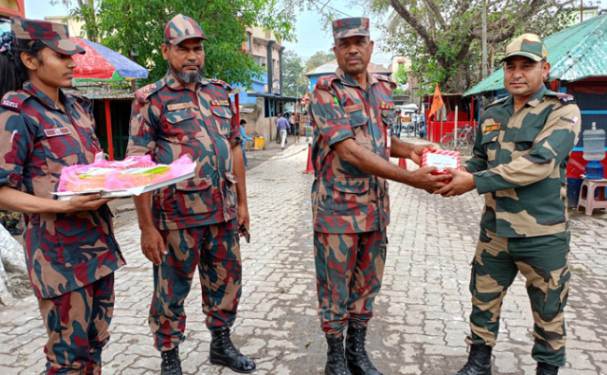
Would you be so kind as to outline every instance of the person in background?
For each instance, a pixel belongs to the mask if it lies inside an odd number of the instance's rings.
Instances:
[[[245,126],[247,122],[243,119],[241,119],[240,122],[240,129],[241,147],[244,164],[245,168],[248,166],[248,160],[246,156],[246,142],[252,141],[253,139],[254,138],[247,136]]]
[[[287,135],[290,128],[290,125],[288,120],[285,115],[286,114],[281,114],[277,122],[277,130],[280,140],[281,148],[284,149],[287,141]]]
[[[299,131],[300,125],[299,125],[301,113],[294,112],[291,117],[290,121],[292,125],[293,134],[295,138],[295,144],[299,143],[300,134]]]

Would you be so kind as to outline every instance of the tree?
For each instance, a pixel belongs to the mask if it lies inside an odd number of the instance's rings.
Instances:
[[[333,52],[322,51],[318,51],[311,56],[306,62],[305,67],[305,71],[306,73],[320,66],[333,60],[335,60],[335,56]]]
[[[493,65],[500,55],[505,43],[517,34],[524,32],[536,32],[543,37],[562,28],[567,24],[568,13],[564,11],[573,1],[569,0],[427,0],[371,0],[372,9],[378,14],[389,10],[393,11],[390,23],[383,29],[387,32],[386,48],[396,53],[400,53],[410,58],[412,62],[412,70],[419,79],[423,89],[431,90],[435,82],[450,91],[462,91],[473,83],[479,80],[480,62],[481,13],[483,1],[487,1],[488,43],[492,58],[489,65]]]
[[[293,51],[286,51],[283,55],[283,88],[284,90],[283,94],[287,96],[301,97],[307,90],[307,79],[305,75],[305,70],[302,59]]]
[[[60,2],[70,9],[70,15],[84,22],[84,29],[87,39],[97,42],[99,41],[99,28],[96,16],[96,9],[95,0],[53,0],[50,4],[56,4]]]
[[[292,20],[293,20],[292,8],[280,8],[275,0],[171,0],[97,0],[61,0],[71,6],[72,14],[87,14],[91,9],[94,17],[84,17],[86,31],[95,29],[103,44],[129,57],[150,70],[149,81],[155,81],[165,74],[167,66],[160,53],[160,46],[164,41],[164,27],[167,21],[179,12],[198,20],[209,40],[204,42],[206,57],[204,71],[205,76],[222,79],[228,82],[250,83],[252,74],[261,73],[261,69],[242,48],[245,36],[245,29],[249,26],[260,26],[273,30],[276,35],[284,40],[290,40],[293,36]]]
[[[395,74],[394,75],[394,79],[397,85],[397,87],[394,91],[394,95],[401,95],[405,94],[404,86],[409,83],[408,82],[408,77],[407,70],[404,65],[405,64],[400,64],[402,65],[399,65],[397,70]]]

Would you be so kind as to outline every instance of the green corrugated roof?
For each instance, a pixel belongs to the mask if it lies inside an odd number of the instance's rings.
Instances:
[[[549,53],[548,60],[552,64],[550,78],[565,81],[573,81],[595,76],[607,76],[607,15],[600,15],[551,35],[544,40]],[[503,72],[501,68],[465,92],[464,97],[490,91],[503,90]]]

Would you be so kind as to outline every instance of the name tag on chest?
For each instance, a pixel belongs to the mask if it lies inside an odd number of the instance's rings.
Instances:
[[[213,99],[215,100],[211,100],[211,105],[214,106],[229,106],[230,104],[228,100],[223,100]]]
[[[71,133],[70,129],[63,127],[62,128],[58,128],[44,129],[44,133],[47,138],[61,136],[72,134]]]
[[[168,104],[167,106],[167,110],[171,112],[174,111],[182,110],[187,109],[194,109],[195,107],[196,106],[192,103],[186,102],[182,103],[178,103]]]

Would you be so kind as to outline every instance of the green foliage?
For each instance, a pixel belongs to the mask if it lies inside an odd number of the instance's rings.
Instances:
[[[302,60],[294,51],[286,51],[283,55],[283,95],[290,96],[301,97],[307,90],[307,78],[305,75],[305,68]]]
[[[282,40],[291,40],[293,36],[293,16],[289,9],[280,9],[278,0],[150,0],[99,0],[94,18],[90,17],[92,0],[64,1],[72,6],[72,13],[81,16],[86,23],[86,31],[96,28],[103,44],[129,57],[150,70],[149,82],[160,78],[166,73],[167,65],[160,52],[160,46],[164,40],[163,32],[166,22],[176,14],[181,13],[189,16],[200,22],[205,33],[209,39],[204,43],[206,56],[204,72],[205,76],[217,78],[230,82],[238,82],[246,85],[250,83],[252,74],[261,74],[262,70],[242,48],[246,26],[258,26],[270,29]],[[88,24],[92,22],[94,26]]]
[[[391,10],[391,16],[382,28],[386,35],[383,49],[409,57],[412,63],[412,74],[417,78],[418,86],[414,89],[423,93],[431,93],[436,82],[447,91],[460,92],[480,80],[481,62],[481,48],[480,44],[482,0],[457,1],[443,0],[369,0],[372,10],[379,16]],[[496,0],[490,2],[487,10],[489,69],[497,67],[501,53],[511,38],[525,32],[535,32],[544,37],[565,27],[571,22],[571,12],[565,7],[573,3],[569,0]]]
[[[323,51],[318,51],[311,56],[306,62],[305,67],[305,71],[306,73],[318,67],[335,59],[335,55],[331,52]]]
[[[408,83],[408,76],[407,71],[404,65],[400,64],[396,72],[394,77],[397,84],[403,85]]]
[[[74,17],[79,20],[85,23],[83,27],[87,39],[97,42],[99,41],[99,32],[98,23],[96,19],[96,5],[98,5],[99,1],[93,0],[51,0],[50,3],[54,5],[55,4],[61,3],[70,9],[70,16]]]

